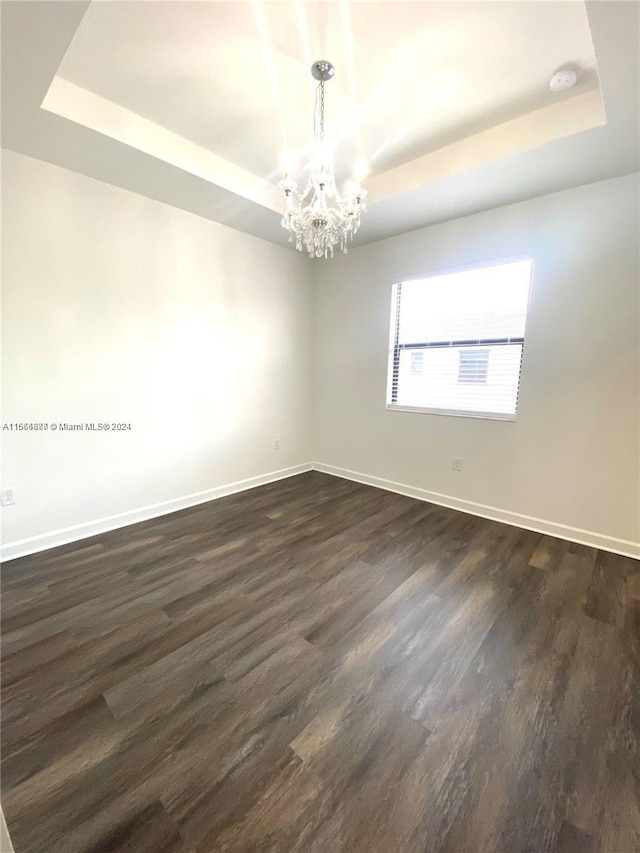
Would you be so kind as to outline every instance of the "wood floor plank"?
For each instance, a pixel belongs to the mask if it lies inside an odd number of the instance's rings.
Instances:
[[[111,825],[104,835],[95,842],[85,842],[85,848],[94,853],[114,853],[126,849],[142,853],[176,853],[181,849],[186,850],[183,840],[177,828],[160,803],[156,802],[142,809],[132,816],[123,819]]]
[[[315,802],[323,787],[321,780],[305,767],[303,762],[292,754],[250,809],[242,811],[235,823],[230,823],[226,829],[214,835],[209,843],[205,837],[200,846],[202,850],[213,849],[206,844],[214,844],[216,850],[232,853],[253,853],[260,850],[289,850],[289,837],[303,814]]]
[[[68,631],[61,632],[22,648],[12,654],[6,654],[2,656],[2,685],[4,689],[30,672],[48,665],[57,658],[77,648],[78,644],[73,635]]]
[[[596,840],[591,836],[577,828],[567,821],[563,821],[559,835],[555,853],[597,853],[597,847]]]
[[[602,853],[633,853],[640,848],[640,562],[315,472],[310,472],[8,563],[2,569],[2,804],[17,853],[169,853]]]
[[[40,728],[34,733],[13,742],[3,742],[2,757],[2,782],[4,790],[11,790],[21,783],[71,754],[84,750],[86,744],[95,734],[114,729],[114,718],[103,697],[99,696],[86,704],[75,707],[67,713],[57,716],[47,725]]]

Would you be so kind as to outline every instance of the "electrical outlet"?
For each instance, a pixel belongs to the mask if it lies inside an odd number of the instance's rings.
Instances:
[[[461,471],[463,462],[462,458],[458,458],[456,457],[454,458],[453,459],[453,464],[452,466],[454,471]]]
[[[274,449],[276,451],[280,449],[280,439],[275,439],[273,443]]]
[[[13,488],[9,488],[1,490],[0,495],[0,502],[3,507],[9,506],[15,504],[15,496]]]

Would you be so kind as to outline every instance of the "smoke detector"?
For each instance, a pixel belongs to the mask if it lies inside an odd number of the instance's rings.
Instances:
[[[553,74],[550,80],[549,87],[552,92],[561,92],[572,88],[576,84],[577,78],[577,74],[575,70],[568,68],[562,68]]]

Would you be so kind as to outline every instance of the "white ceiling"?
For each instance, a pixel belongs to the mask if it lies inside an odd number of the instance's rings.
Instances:
[[[305,149],[312,135],[312,61],[326,57],[334,63],[338,72],[327,88],[327,122],[329,137],[340,141],[336,157],[345,172],[359,155],[378,173],[408,161],[448,141],[468,136],[471,129],[490,126],[559,100],[548,88],[549,76],[567,61],[581,70],[579,91],[596,85],[595,59],[584,6],[580,3],[456,3],[446,2],[298,3],[282,2],[91,3],[58,70],[59,76],[160,125],[263,178],[271,177],[285,149]]]
[[[206,216],[276,242],[287,240],[279,225],[276,168],[284,149],[299,151],[301,169],[311,133],[313,84],[308,71],[311,60],[328,57],[336,66],[336,78],[327,85],[327,135],[335,141],[338,172],[344,178],[357,157],[369,162],[370,210],[363,221],[358,241],[366,242],[426,224],[638,169],[638,4],[631,2],[357,2],[308,3],[291,0],[280,2],[6,2],[2,3],[3,145]],[[554,96],[547,87],[550,74],[564,63],[578,68],[580,84],[569,93]]]

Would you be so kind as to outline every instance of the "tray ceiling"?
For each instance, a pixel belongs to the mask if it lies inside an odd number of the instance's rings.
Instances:
[[[531,160],[532,174],[549,164],[542,191],[569,185],[577,178],[560,174],[553,150],[574,142],[577,156],[590,134],[592,154],[615,132],[617,145],[603,163],[577,162],[579,174],[593,180],[637,169],[637,146],[627,133],[633,122],[633,85],[637,86],[637,8],[635,3],[529,2],[260,2],[3,2],[4,145],[143,193],[278,242],[287,238],[279,233],[278,164],[284,151],[296,152],[302,170],[311,137],[313,84],[308,71],[312,60],[326,57],[336,65],[336,77],[327,85],[327,135],[336,146],[336,172],[344,180],[357,158],[368,162],[371,210],[362,225],[361,242],[438,220],[433,204],[448,182],[455,198],[465,177],[472,196],[440,218],[481,209],[534,194],[527,176],[504,167]],[[563,64],[579,71],[579,84],[567,93],[555,94],[548,89],[549,76]],[[46,128],[50,139],[28,139]],[[627,75],[627,94],[615,87]],[[483,186],[482,172],[495,173]]]
[[[378,173],[402,164],[447,143],[564,99],[549,91],[549,76],[566,62],[580,69],[580,86],[569,95],[597,87],[596,63],[584,6],[580,3],[506,3],[396,2],[380,3],[225,2],[91,3],[58,70],[59,76],[160,125],[259,176],[269,179],[286,149],[303,150],[311,136],[313,85],[309,70],[312,60],[328,58],[336,65],[337,74],[327,87],[327,125],[329,138],[338,142],[337,158],[344,172],[359,155]]]

